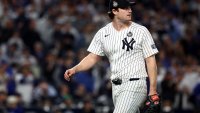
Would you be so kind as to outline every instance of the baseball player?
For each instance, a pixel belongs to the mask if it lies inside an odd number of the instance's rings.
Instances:
[[[157,80],[157,68],[156,63],[155,56],[158,52],[154,42],[150,33],[147,28],[132,21],[132,13],[131,6],[135,4],[126,0],[110,0],[109,6],[109,10],[108,14],[112,21],[98,31],[95,35],[88,49],[90,53],[78,64],[70,69],[65,71],[64,78],[69,81],[71,76],[78,72],[88,70],[93,66],[100,60],[101,56],[105,56],[109,59],[111,71],[111,76],[113,100],[114,106],[115,106],[114,113],[139,113],[139,109],[145,101],[147,96],[147,91],[146,78],[148,77],[150,82],[150,86],[149,95],[153,95],[157,94],[156,82]]]

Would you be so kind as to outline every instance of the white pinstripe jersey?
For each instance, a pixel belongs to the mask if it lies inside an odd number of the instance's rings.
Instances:
[[[150,33],[147,29],[147,28],[143,26],[133,22],[132,23],[128,28],[118,31],[113,27],[112,23],[107,24],[107,25],[99,30],[95,35],[88,49],[88,51],[98,55],[102,56],[106,55],[108,58],[110,63],[111,73],[111,79],[118,77],[125,78],[136,78],[147,77],[147,73],[145,67],[145,61],[144,59],[154,54],[158,53],[158,51],[156,47],[152,37]]]

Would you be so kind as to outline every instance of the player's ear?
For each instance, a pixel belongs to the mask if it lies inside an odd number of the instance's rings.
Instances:
[[[117,9],[112,9],[113,14],[115,14],[120,10]]]
[[[116,13],[117,10],[118,12],[118,9],[114,8],[112,10],[108,12],[108,15],[110,19],[114,19],[114,17]],[[115,12],[115,13],[114,14],[114,12]]]

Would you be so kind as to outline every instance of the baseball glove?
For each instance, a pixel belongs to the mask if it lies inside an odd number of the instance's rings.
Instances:
[[[159,113],[160,111],[161,103],[160,102],[160,98],[158,94],[154,94],[156,95],[151,95],[147,97],[147,99],[145,103],[144,110],[143,108],[142,113]]]

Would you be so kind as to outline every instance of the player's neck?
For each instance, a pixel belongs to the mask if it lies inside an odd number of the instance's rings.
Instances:
[[[124,22],[116,20],[113,20],[112,23],[113,27],[118,31],[120,31],[127,28],[131,25],[132,22],[130,21],[124,21]]]

